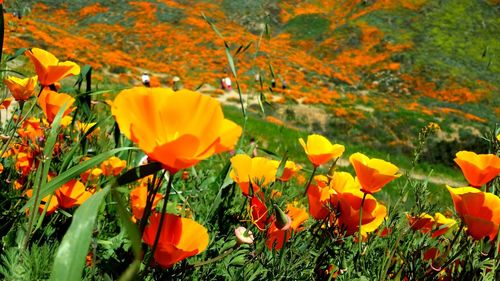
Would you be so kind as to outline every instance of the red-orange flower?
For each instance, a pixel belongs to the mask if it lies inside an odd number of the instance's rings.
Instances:
[[[163,167],[172,173],[192,166],[216,153],[227,151],[233,148],[242,132],[242,128],[224,117],[220,103],[215,99],[197,92],[186,90],[175,91],[165,88],[151,88],[137,87],[120,92],[114,101],[112,107],[112,112],[123,134],[137,144],[151,159],[162,163]]]
[[[252,222],[256,225],[259,230],[263,231],[266,227],[269,218],[268,209],[264,203],[257,197],[259,196],[253,195],[250,201],[250,214]]]
[[[322,175],[318,175],[314,177],[315,184],[311,183],[307,191],[308,200],[309,206],[309,212],[314,219],[319,220],[325,219],[330,213],[329,205],[330,197],[330,189],[328,185],[328,178]]]
[[[308,157],[311,163],[316,167],[334,158],[340,157],[343,153],[345,149],[344,145],[336,144],[332,145],[330,141],[326,138],[320,135],[314,134],[309,135],[306,143],[302,138],[298,139]]]
[[[182,218],[178,216],[166,213],[164,219],[157,248],[154,254],[154,258],[157,263],[164,267],[170,267],[175,263],[204,251],[208,245],[209,239],[208,233],[206,228],[191,219]],[[158,231],[161,214],[155,212],[150,218],[150,223],[145,229],[143,237],[145,243],[152,247],[154,243],[156,234]]]
[[[147,184],[141,184],[140,186],[133,189],[130,193],[130,199],[132,210],[133,215],[135,219],[142,219],[146,205],[147,198],[148,194],[148,189]],[[151,209],[155,209],[158,202],[162,199],[162,195],[160,194],[156,194]]]
[[[66,183],[58,189],[56,190],[55,194],[57,197],[60,207],[68,209],[83,204],[86,200],[92,196],[92,193],[86,190],[85,185],[81,182],[74,179]]]
[[[480,191],[476,188],[470,187],[454,188],[447,186],[447,188],[453,200],[456,211],[463,221],[467,226],[467,231],[473,238],[479,240],[489,236],[490,241],[493,241],[498,233],[500,222],[500,198],[494,194]]]
[[[25,53],[31,60],[34,65],[35,69],[37,73],[40,84],[44,87],[49,86],[62,79],[68,76],[74,75],[78,75],[80,72],[80,67],[76,63],[69,61],[60,62],[54,55],[44,50],[37,48],[33,48],[26,51]]]
[[[22,152],[18,152],[16,155],[16,162],[15,166],[17,171],[21,172],[21,174],[25,176],[28,175],[31,170],[34,163],[34,158],[33,154],[28,151],[24,151]]]
[[[253,192],[257,192],[261,188],[269,184],[274,181],[279,163],[277,161],[268,159],[263,157],[257,157],[251,158],[247,155],[243,154],[238,154],[231,158],[232,169],[229,176],[238,184],[245,195],[250,195],[250,183],[253,189]]]
[[[36,144],[37,143],[37,139],[44,136],[44,132],[41,127],[40,120],[36,118],[32,117],[25,120],[24,121],[21,126],[17,131],[17,132],[21,138],[23,138],[30,139],[32,143]]]
[[[53,123],[52,122],[59,111],[64,105],[64,111],[63,116],[68,115],[72,110],[71,105],[75,102],[74,98],[67,94],[62,93],[58,93],[47,89],[43,89],[38,98],[38,103],[46,116],[49,123]]]
[[[55,212],[57,209],[59,205],[58,201],[56,197],[57,196],[50,195],[48,195],[42,199],[38,209],[39,213],[43,213],[44,210],[46,205],[50,198],[50,200],[49,204],[47,207],[47,209],[46,214],[49,215]],[[26,191],[26,196],[30,198],[32,197],[33,190],[31,189],[30,189]]]
[[[433,228],[434,224],[434,217],[430,216],[429,214],[424,213],[419,216],[411,216],[410,214],[406,214],[407,219],[408,219],[411,229],[421,231],[422,233],[426,233],[430,232]]]
[[[301,166],[292,161],[286,161],[283,173],[279,179],[281,181],[286,182],[290,180],[301,168]]]
[[[459,166],[470,185],[475,187],[479,187],[487,183],[493,179],[500,174],[500,158],[493,154],[477,154],[473,152],[467,151],[461,151],[456,154],[456,158],[454,160]]]
[[[30,77],[26,78],[20,78],[13,76],[8,77],[3,80],[5,84],[9,89],[11,93],[15,100],[20,101],[24,101],[30,98],[33,94],[37,81],[37,76]]]
[[[380,191],[384,185],[388,183],[401,175],[402,174],[397,174],[398,170],[398,167],[389,162],[379,159],[373,158],[371,159],[364,155],[360,153],[353,153],[349,159],[354,168],[355,171],[363,192],[371,194]]]
[[[119,158],[115,156],[114,156],[112,157],[111,157],[107,160],[101,163],[100,168],[101,168],[104,175],[105,176],[109,176],[111,175],[118,176],[126,166],[126,161]]]

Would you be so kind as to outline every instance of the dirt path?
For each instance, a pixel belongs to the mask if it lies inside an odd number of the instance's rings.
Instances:
[[[430,176],[423,174],[414,172],[410,174],[410,178],[413,179],[422,181],[427,180],[431,183],[438,185],[448,185],[452,187],[460,187],[467,186],[467,183],[466,183],[462,181],[457,181],[453,179],[447,178],[445,178],[441,176]],[[337,161],[338,165],[342,167],[346,167],[350,165],[350,162],[346,159],[342,159],[342,158]],[[401,172],[404,173],[405,171],[401,169]]]

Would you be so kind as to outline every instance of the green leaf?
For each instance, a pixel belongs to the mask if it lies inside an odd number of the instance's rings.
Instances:
[[[123,199],[121,194],[115,189],[113,188],[112,193],[113,198],[117,203],[116,208],[117,206],[118,215],[122,225],[124,228],[132,244],[132,248],[136,259],[140,259],[142,254],[141,243],[141,239],[140,235],[139,230],[135,224],[131,220],[132,214],[127,210],[126,205],[127,204]]]
[[[119,186],[124,185],[128,183],[133,182],[144,177],[151,175],[161,170],[163,168],[162,167],[161,163],[157,162],[153,162],[148,164],[139,166],[131,169],[125,172],[125,173],[118,177],[117,182]]]
[[[48,195],[53,193],[54,191],[65,183],[72,179],[77,177],[82,173],[106,160],[117,153],[122,151],[138,149],[134,147],[123,147],[114,149],[104,152],[69,169],[54,178],[44,186],[42,188],[40,191],[40,198],[43,198]],[[28,208],[33,205],[34,197],[33,197],[21,208],[20,212],[24,212]]]
[[[51,280],[59,280],[63,281],[70,280],[81,280],[82,276],[82,272],[85,265],[85,257],[87,256],[95,223],[99,208],[111,188],[107,187],[96,193],[86,201],[75,211],[72,222],[59,247],[56,254],[51,276]]]
[[[19,56],[24,54],[27,49],[28,48],[19,48],[13,55],[9,56],[8,57],[6,60],[7,62],[15,59]]]
[[[236,68],[235,67],[233,58],[230,52],[230,50],[226,45],[225,52],[226,50],[226,55],[231,69],[233,76],[234,76],[236,80],[237,78]]]

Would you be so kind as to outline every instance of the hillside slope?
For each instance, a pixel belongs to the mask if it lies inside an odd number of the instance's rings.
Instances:
[[[457,137],[478,137],[478,129],[495,124],[499,120],[500,50],[500,22],[498,1],[443,0],[439,1],[414,0],[410,1],[385,0],[375,1],[358,0],[348,1],[277,1],[271,0],[249,1],[238,0],[198,1],[181,0],[129,1],[122,0],[106,1],[101,0],[69,1],[44,0],[40,1],[20,1],[6,8],[8,12],[25,13],[21,19],[7,13],[6,52],[13,53],[17,48],[38,46],[49,50],[62,58],[90,64],[96,71],[96,76],[102,83],[139,84],[140,72],[152,72],[154,85],[169,85],[173,76],[180,76],[185,87],[196,88],[204,83],[218,86],[219,79],[229,74],[224,43],[201,16],[202,12],[216,25],[232,51],[244,93],[257,90],[253,77],[259,72],[267,89],[274,74],[280,88],[282,78],[289,85],[287,90],[275,89],[272,95],[279,95],[285,104],[304,103],[321,104],[329,120],[315,127],[316,119],[307,123],[313,129],[325,131],[339,138],[351,138],[377,146],[392,146],[406,151],[419,128],[430,122],[438,122],[445,132],[442,139],[458,142],[458,146],[477,145],[476,140],[465,143]],[[246,52],[235,53],[243,46],[249,46]],[[265,22],[271,29],[265,34]],[[296,117],[293,111],[288,121]]]

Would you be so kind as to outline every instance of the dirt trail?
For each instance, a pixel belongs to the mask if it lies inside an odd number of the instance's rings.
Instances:
[[[462,181],[457,181],[453,179],[447,178],[445,178],[441,176],[429,176],[424,174],[413,172],[408,176],[412,179],[419,180],[424,181],[422,180],[427,180],[431,183],[438,185],[448,185],[454,187],[460,187],[467,186],[467,183],[466,183]],[[341,166],[342,167],[346,167],[350,165],[350,162],[346,159],[342,159],[342,158],[337,161],[337,165]],[[403,173],[406,172],[402,169],[399,170]]]
[[[322,126],[326,125],[329,115],[322,109],[318,107],[299,103],[300,104],[281,106],[277,104],[276,111],[281,114],[292,106],[296,118],[314,120],[313,122],[317,122]],[[417,180],[427,180],[431,183],[438,185],[448,185],[454,187],[467,186],[466,182],[440,176],[431,176],[424,174],[414,172],[410,174],[410,178]],[[239,107],[239,95],[234,90],[217,96],[217,98],[222,104],[231,105]],[[243,97],[247,105],[258,104],[257,95],[252,95],[244,94]],[[340,159],[337,163],[339,166],[346,167],[350,165],[349,161],[346,159]],[[206,92],[215,91],[215,88],[207,87],[206,91],[201,92]],[[274,98],[281,99],[281,95],[273,95]],[[404,170],[400,171],[404,173]]]

